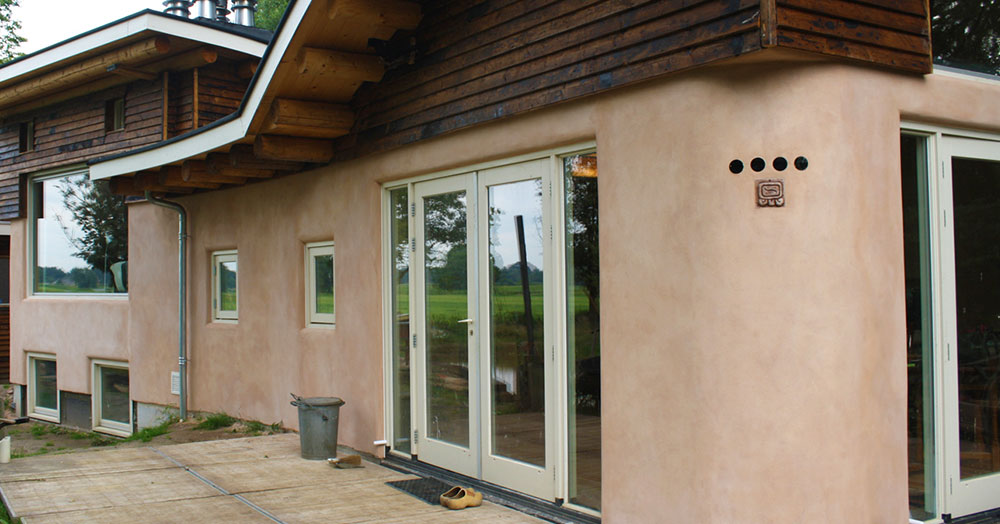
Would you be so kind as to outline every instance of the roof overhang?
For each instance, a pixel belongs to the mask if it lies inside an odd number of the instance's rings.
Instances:
[[[72,61],[83,52],[112,47],[148,32],[153,32],[167,36],[188,39],[258,57],[264,55],[269,39],[235,27],[228,28],[221,24],[183,18],[151,10],[144,10],[17,59],[0,66],[0,86],[23,77],[58,67],[60,64]]]
[[[193,173],[201,175],[201,184],[189,186],[202,189],[220,187],[218,180],[243,177],[243,173],[233,171],[244,158],[244,164],[263,168],[249,171],[263,171],[323,163],[332,157],[332,138],[348,133],[354,118],[348,104],[355,91],[364,81],[379,81],[384,71],[382,61],[369,48],[370,39],[388,39],[399,29],[409,30],[415,28],[420,19],[420,4],[406,0],[292,0],[264,56],[237,112],[207,126],[145,148],[94,160],[90,164],[90,178],[134,177],[135,185],[129,184],[128,190],[141,191],[143,187],[171,187],[162,181],[168,178],[176,183],[182,171],[185,183],[196,184]],[[142,176],[160,179],[161,183],[141,183]],[[247,161],[249,143],[254,143],[251,157]],[[286,153],[298,150],[298,155]]]

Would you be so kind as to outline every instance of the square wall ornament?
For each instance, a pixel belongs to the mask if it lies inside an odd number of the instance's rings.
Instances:
[[[783,207],[785,203],[784,188],[782,179],[761,179],[756,181],[756,188],[757,206],[765,208],[770,207]]]

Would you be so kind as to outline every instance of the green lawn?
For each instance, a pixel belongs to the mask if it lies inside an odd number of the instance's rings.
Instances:
[[[235,290],[229,291],[223,291],[221,295],[221,302],[220,311],[237,311],[237,294]]]
[[[334,314],[335,312],[334,294],[332,292],[328,293],[321,293],[316,296],[316,312],[323,314]]]

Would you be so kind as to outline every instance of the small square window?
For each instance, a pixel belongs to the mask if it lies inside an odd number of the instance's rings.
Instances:
[[[120,436],[129,436],[132,432],[132,408],[129,385],[129,371],[127,363],[101,360],[93,360],[92,407],[93,430]]]
[[[56,423],[60,423],[59,410],[59,395],[57,385],[56,361],[54,355],[28,354],[28,416]]]
[[[107,133],[124,129],[125,125],[125,109],[124,98],[118,98],[106,101],[105,120],[105,132]]]
[[[318,242],[306,244],[306,291],[308,322],[314,325],[331,325],[335,323],[335,279],[334,242]]]
[[[21,122],[19,125],[19,153],[26,153],[34,150],[35,134],[35,128],[34,119],[26,122]]]
[[[213,315],[213,321],[236,321],[238,317],[238,264],[236,251],[219,251],[212,254]]]

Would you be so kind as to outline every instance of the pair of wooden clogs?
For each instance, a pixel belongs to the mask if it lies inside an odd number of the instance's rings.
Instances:
[[[483,497],[482,493],[476,491],[470,488],[464,488],[459,486],[455,486],[445,493],[440,496],[440,502],[443,506],[453,510],[463,509],[467,507],[476,507],[482,504]]]

